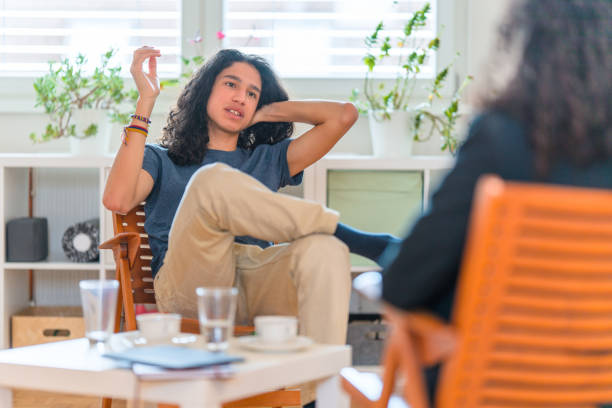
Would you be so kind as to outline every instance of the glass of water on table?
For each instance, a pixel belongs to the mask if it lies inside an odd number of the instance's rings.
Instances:
[[[203,335],[209,351],[225,351],[228,347],[228,343],[233,331],[233,326],[236,310],[238,289],[231,287],[197,287],[196,292],[198,299],[198,314],[201,334]]]

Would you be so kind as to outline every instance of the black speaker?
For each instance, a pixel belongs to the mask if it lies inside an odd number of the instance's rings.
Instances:
[[[6,229],[6,257],[8,262],[27,262],[40,261],[46,259],[48,255],[48,230],[46,218],[17,218],[7,222]]]

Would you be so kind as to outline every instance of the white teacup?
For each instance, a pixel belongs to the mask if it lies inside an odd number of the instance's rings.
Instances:
[[[181,317],[179,314],[163,313],[148,313],[137,315],[137,323],[140,334],[148,341],[161,341],[172,338],[180,333],[180,327]]]
[[[257,316],[254,320],[256,333],[263,343],[282,343],[290,341],[296,338],[297,334],[297,318],[293,316]]]

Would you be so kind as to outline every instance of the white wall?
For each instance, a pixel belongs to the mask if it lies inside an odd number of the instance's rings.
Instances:
[[[467,37],[469,40],[467,44],[467,51],[469,58],[467,61],[467,67],[468,71],[475,75],[477,79],[485,77],[483,69],[488,58],[495,45],[496,33],[497,27],[505,15],[508,7],[518,4],[519,0],[468,0],[468,8],[466,26]]]
[[[455,26],[451,35],[447,35],[442,47],[449,46],[463,54],[456,63],[457,79],[467,73],[475,75],[477,80],[470,87],[477,88],[484,77],[479,69],[486,58],[492,46],[496,25],[507,4],[517,0],[456,0],[451,9],[440,10],[440,13],[452,13]],[[40,109],[34,109],[34,96],[31,80],[20,78],[13,81],[1,81],[0,98],[0,152],[63,152],[69,149],[68,140],[61,140],[50,143],[34,145],[28,140],[28,134],[33,131],[41,133],[46,123],[46,118]],[[303,80],[284,80],[292,98],[314,98],[347,100],[352,88],[361,86],[361,81],[352,81],[322,80],[318,82]],[[356,124],[338,144],[333,151],[366,154],[371,153],[367,118],[361,117]],[[161,97],[156,107],[150,138],[153,140],[160,135],[169,107],[176,98],[177,90],[169,90]],[[434,138],[428,143],[415,145],[415,154],[439,154],[439,141]],[[115,126],[111,147],[113,152],[119,145],[120,126]],[[307,129],[301,125],[298,130]],[[200,19],[205,22],[205,18]]]

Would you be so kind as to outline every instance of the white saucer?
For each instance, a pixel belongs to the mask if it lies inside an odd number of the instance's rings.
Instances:
[[[112,335],[109,342],[110,348],[114,351],[121,351],[128,348],[158,345],[174,345],[195,348],[201,348],[205,345],[202,337],[199,335],[187,333],[180,333],[169,339],[153,340],[149,340],[144,337],[137,331],[129,331],[131,332],[116,333]]]
[[[294,339],[286,342],[278,343],[263,342],[258,336],[244,336],[236,339],[237,340],[237,344],[249,350],[265,352],[289,352],[301,350],[313,344],[313,340],[304,336],[298,336]]]

